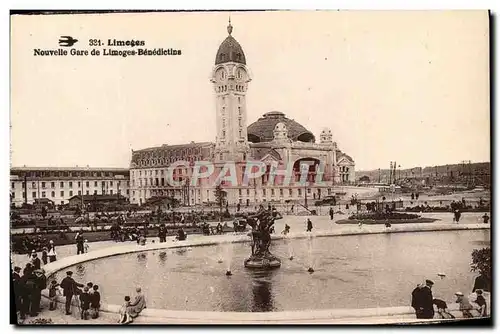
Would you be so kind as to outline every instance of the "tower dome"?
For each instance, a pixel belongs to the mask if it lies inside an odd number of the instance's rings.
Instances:
[[[229,62],[233,62],[242,64],[246,65],[246,58],[241,46],[235,38],[231,36],[233,29],[229,18],[229,24],[227,30],[229,35],[221,44],[217,52],[215,61],[215,65],[217,65]]]

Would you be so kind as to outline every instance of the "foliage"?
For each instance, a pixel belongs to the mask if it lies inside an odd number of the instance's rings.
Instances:
[[[489,279],[491,276],[491,250],[490,246],[485,248],[473,250],[471,256],[472,256],[471,271],[474,272],[479,272],[479,274],[484,276]]]
[[[227,194],[226,191],[223,190],[220,185],[217,185],[216,189],[215,190],[215,198],[216,202],[221,209],[222,207]]]
[[[46,324],[53,324],[53,322],[51,318],[36,318],[38,319],[30,320],[29,324],[45,325]]]
[[[413,214],[404,213],[396,212],[389,213],[377,212],[373,212],[371,213],[364,213],[354,214],[349,217],[350,220],[380,220],[403,219],[416,219],[420,217],[419,215]]]

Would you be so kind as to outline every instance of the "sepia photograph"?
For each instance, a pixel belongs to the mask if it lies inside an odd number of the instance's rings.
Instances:
[[[386,10],[47,11],[10,10],[10,217],[11,323],[15,325],[340,325],[492,325],[492,271],[491,252],[492,196],[490,74],[491,13],[487,10]]]

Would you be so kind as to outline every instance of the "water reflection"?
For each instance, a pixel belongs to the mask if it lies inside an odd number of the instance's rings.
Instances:
[[[257,270],[253,270],[250,275],[253,279],[252,288],[252,292],[253,298],[251,308],[251,312],[269,312],[275,310],[274,303],[272,288],[272,279],[276,272],[276,271]]]
[[[160,263],[163,267],[166,263],[167,257],[167,253],[165,252],[160,252],[159,257]]]
[[[136,253],[95,260],[79,266],[73,266],[58,273],[59,279],[64,278],[66,270],[75,271],[76,282],[96,281],[102,289],[102,303],[122,304],[124,295],[137,284],[148,290],[148,307],[178,310],[203,311],[263,312],[314,309],[379,307],[408,305],[408,296],[416,284],[426,278],[435,277],[436,291],[447,302],[451,302],[450,297],[457,291],[469,290],[475,274],[470,272],[470,254],[473,249],[482,248],[478,243],[490,241],[489,234],[482,231],[461,231],[461,233],[447,232],[399,233],[389,237],[383,235],[345,236],[338,238],[316,238],[313,250],[315,265],[313,274],[307,273],[309,252],[307,239],[290,240],[294,250],[294,259],[289,261],[289,245],[279,241],[273,244],[273,252],[283,260],[282,267],[274,271],[257,271],[244,269],[243,262],[248,256],[248,245],[235,244],[232,260],[232,276],[225,276],[227,262],[218,263],[219,257],[224,257],[224,250],[213,247],[194,248],[181,255],[174,251],[141,252],[148,257],[138,257]],[[441,280],[435,275],[441,272],[446,273],[446,279]],[[116,272],[120,272],[120,280],[116,279]],[[345,296],[357,296],[352,299]]]
[[[85,275],[85,268],[84,264],[78,264],[76,267],[76,273],[78,277],[84,277]]]
[[[141,253],[137,255],[137,259],[139,264],[144,265],[146,265],[147,261],[147,257],[146,253]]]

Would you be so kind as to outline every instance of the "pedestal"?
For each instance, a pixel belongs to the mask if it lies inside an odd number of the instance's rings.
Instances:
[[[249,258],[245,260],[244,265],[246,268],[257,269],[272,269],[279,268],[281,265],[281,260],[272,254],[270,253],[266,253],[268,254],[260,255],[253,255]]]

